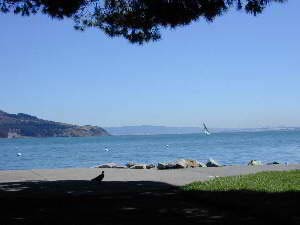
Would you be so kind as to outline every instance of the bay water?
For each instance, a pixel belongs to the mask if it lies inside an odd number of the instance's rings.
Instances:
[[[260,160],[264,163],[275,161],[282,163],[300,163],[300,131],[265,131],[263,132],[234,132],[214,133],[208,136],[201,134],[182,134],[160,135],[112,136],[99,137],[39,138],[5,139],[0,139],[0,170],[56,168],[81,167],[92,167],[103,163],[114,162],[120,164],[125,164],[126,162],[153,163],[173,161],[182,158],[195,159],[205,163],[210,157],[225,165],[244,165],[253,159]]]

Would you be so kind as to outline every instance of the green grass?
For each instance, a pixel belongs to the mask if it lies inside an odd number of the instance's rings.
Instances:
[[[261,172],[256,174],[228,177],[217,178],[204,182],[195,182],[182,187],[183,191],[209,191],[213,192],[236,191],[247,191],[266,192],[270,193],[287,192],[300,192],[300,170],[294,170],[292,171],[283,171]]]

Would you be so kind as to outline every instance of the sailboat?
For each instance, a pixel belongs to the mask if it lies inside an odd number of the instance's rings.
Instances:
[[[204,122],[203,125],[204,134],[209,135],[211,134],[207,128]]]

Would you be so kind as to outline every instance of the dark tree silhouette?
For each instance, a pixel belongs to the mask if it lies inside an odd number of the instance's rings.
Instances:
[[[157,40],[161,38],[160,31],[161,28],[182,26],[198,20],[202,18],[208,21],[213,21],[214,18],[223,14],[231,8],[235,8],[238,10],[243,10],[254,15],[261,13],[268,4],[275,2],[281,3],[288,0],[0,0],[0,13],[7,13],[11,12],[27,16],[40,12],[48,15],[54,18],[62,19],[66,17],[72,18],[75,23],[75,28],[82,31],[89,27],[94,27],[103,31],[111,37],[118,36],[123,36],[131,42],[141,44],[145,42]]]

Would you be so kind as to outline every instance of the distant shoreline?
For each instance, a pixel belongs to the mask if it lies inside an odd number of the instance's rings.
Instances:
[[[203,128],[201,127],[176,127],[160,126],[156,126],[147,125],[143,126],[133,126],[111,127],[104,127],[109,133],[115,136],[134,135],[153,135],[174,134],[202,134],[203,132]],[[300,127],[272,127],[268,128],[209,128],[209,130],[213,133],[226,133],[247,132],[257,132],[280,131],[300,131]]]
[[[130,134],[113,134],[109,133],[108,135],[94,136],[22,136],[11,138],[5,137],[1,137],[0,135],[0,140],[3,139],[18,139],[39,138],[44,139],[53,138],[86,138],[97,137],[120,136],[149,136],[170,135],[205,135],[201,132],[194,132],[192,133],[150,133]],[[212,136],[213,134],[234,133],[253,133],[274,132],[296,132],[300,131],[300,128],[294,129],[259,129],[255,130],[257,129],[250,130],[252,129],[238,130],[224,130],[214,131],[212,128]]]

